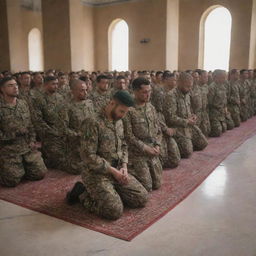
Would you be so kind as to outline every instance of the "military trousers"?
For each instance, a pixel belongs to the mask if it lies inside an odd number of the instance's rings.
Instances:
[[[170,136],[165,135],[162,137],[161,146],[161,152],[160,159],[164,168],[174,168],[178,166],[181,159],[180,152],[177,144],[174,138]]]
[[[208,144],[208,143],[207,139],[198,126],[194,125],[194,126],[187,128],[190,129],[191,137],[186,136],[178,133],[175,137],[174,137],[178,145],[180,152],[182,158],[189,158],[191,154],[192,154],[194,150],[197,151],[203,150]]]
[[[232,121],[233,119],[234,125],[235,127],[239,127],[241,122],[240,113],[240,109],[238,105],[230,105],[228,108],[229,111],[231,115]]]
[[[117,182],[110,174],[100,174],[92,172],[87,170],[82,172],[82,179],[85,186],[86,190],[80,197],[80,201],[87,210],[103,218],[114,220],[120,218],[123,212],[124,205],[125,205],[131,208],[137,208],[144,207],[148,199],[148,193],[144,187],[140,183],[136,178],[129,174],[129,181],[127,185],[122,185]]]
[[[62,137],[52,136],[54,135],[49,135],[42,138],[42,152],[43,158],[47,167],[50,168],[56,169],[63,170],[67,167],[67,161],[66,152],[67,152],[65,140],[64,141]]]
[[[210,131],[211,127],[210,129],[210,124],[209,115],[207,111],[205,110],[206,111],[202,111],[201,116],[200,122],[199,125],[198,125],[203,134],[207,137],[209,136]]]
[[[10,155],[6,156],[2,155],[0,157],[0,184],[6,186],[13,187],[19,184],[22,178],[30,180],[38,180],[43,179],[47,171],[46,167],[39,151],[31,151],[24,154]]]
[[[160,188],[162,183],[162,170],[163,170],[161,162],[158,156],[153,157],[145,156],[138,156],[132,155],[132,157],[130,153],[129,163],[128,164],[129,172],[145,187],[147,191],[151,191]]]
[[[211,127],[211,131],[210,136],[213,137],[220,137],[222,133],[223,133],[227,131],[227,127],[226,120],[220,120],[216,118],[217,119],[214,118],[210,119]]]

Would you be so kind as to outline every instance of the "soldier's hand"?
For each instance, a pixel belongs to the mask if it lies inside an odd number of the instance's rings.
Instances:
[[[170,128],[169,127],[166,131],[166,133],[168,136],[172,136],[176,133],[176,129]]]
[[[23,127],[19,129],[16,133],[17,136],[26,135],[28,133],[28,129]]]
[[[152,156],[156,156],[160,154],[160,150],[159,146],[153,147],[147,146],[149,145],[144,145],[144,150],[148,155]]]
[[[36,149],[38,148],[36,143],[35,142],[31,142],[29,145],[31,150],[34,151],[38,150]]]
[[[120,171],[113,167],[110,167],[109,171],[113,176],[115,179],[119,184],[123,184],[123,175]]]
[[[194,118],[193,117],[193,116],[188,119],[188,124],[191,125],[195,125],[196,122]]]
[[[126,167],[125,169],[124,167],[120,169],[120,171],[122,174],[123,175],[122,180],[122,184],[127,185],[129,181],[128,171]]]
[[[144,153],[145,151],[148,155],[155,156],[156,152],[155,148],[151,147],[147,145],[144,145]]]
[[[160,153],[160,147],[158,146],[156,146],[154,147],[155,151],[155,155],[159,155]]]

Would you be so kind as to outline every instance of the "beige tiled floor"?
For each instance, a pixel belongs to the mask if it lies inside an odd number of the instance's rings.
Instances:
[[[0,200],[0,256],[59,256],[71,255],[88,256],[139,256],[143,255],[152,256],[249,256],[256,256],[256,155],[256,136],[246,142],[226,159],[191,195],[165,216],[137,237],[131,242],[127,242],[114,238],[41,214],[23,208]]]

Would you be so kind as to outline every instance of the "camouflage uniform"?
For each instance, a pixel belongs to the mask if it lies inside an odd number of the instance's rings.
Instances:
[[[84,120],[94,115],[94,109],[91,100],[87,99],[79,102],[71,101],[65,110],[63,106],[64,112],[63,117],[65,124],[67,140],[66,139],[67,145],[67,149],[66,156],[68,160],[67,165],[64,170],[72,174],[80,174],[85,167],[85,165],[80,156],[80,148],[81,130],[81,126]]]
[[[249,117],[249,113],[250,109],[249,105],[250,99],[249,101],[250,96],[249,91],[250,93],[250,86],[248,80],[242,81],[243,80],[239,80],[239,86],[240,104],[240,114],[241,120],[242,122],[246,121]]]
[[[197,117],[197,124],[199,127],[202,121],[202,115],[201,117],[202,111],[202,93],[199,85],[195,84],[194,83],[192,90],[191,90],[190,94],[191,100],[190,98],[191,104],[191,109],[192,113],[196,115]]]
[[[162,166],[160,160],[158,156],[149,156],[144,150],[144,146],[145,144],[152,147],[157,146],[161,147],[161,130],[156,111],[154,107],[150,103],[146,103],[145,106],[138,106],[136,105],[132,108],[130,110],[124,119],[125,135],[126,140],[128,145],[129,153],[129,165],[130,171],[141,183],[149,192],[153,189],[157,189],[161,186],[162,180]]]
[[[202,99],[202,105],[201,118],[201,122],[199,126],[204,135],[208,137],[210,133],[210,124],[209,115],[208,98],[208,93],[209,91],[208,84],[205,84],[200,86]]]
[[[42,179],[47,171],[39,151],[30,149],[30,143],[35,143],[35,135],[30,116],[29,107],[25,101],[17,99],[17,104],[13,106],[5,104],[3,100],[0,104],[0,184],[7,186],[16,186],[21,180],[24,177],[29,180],[37,180]]]
[[[254,79],[250,80],[250,96],[251,100],[250,98],[251,106],[251,116],[254,116],[256,113],[256,80],[252,80]]]
[[[225,84],[226,89],[227,101],[226,114],[226,118],[227,130],[231,130],[235,127],[234,122],[232,118],[231,114],[228,109],[228,103],[230,99],[231,95],[231,90],[230,85],[228,81],[226,81]]]
[[[82,179],[86,188],[86,192],[80,195],[80,200],[85,207],[85,208],[99,216],[110,219],[117,219],[122,215],[123,209],[123,203],[132,208],[143,207],[147,201],[148,197],[148,193],[145,189],[133,176],[129,174],[129,183],[126,185],[120,185],[107,170],[111,166],[119,169],[123,163],[128,163],[128,157],[127,146],[124,140],[123,127],[122,119],[113,123],[107,119],[103,112],[95,117],[95,119],[91,118],[87,120],[83,123],[82,128],[81,153],[81,157],[86,163],[87,168],[82,173]]]
[[[43,157],[48,168],[54,168],[62,170],[66,168],[66,146],[64,121],[60,114],[63,109],[64,99],[60,94],[56,93],[49,95],[45,91],[40,98],[39,96],[36,101],[33,102],[35,113],[35,120],[34,124],[36,131],[40,138],[42,142],[42,149]]]
[[[209,115],[211,126],[211,131],[210,136],[214,137],[218,137],[227,130],[226,116],[227,112],[227,92],[225,84],[216,84],[214,81],[209,87],[208,99],[209,107]]]
[[[95,111],[96,113],[100,113],[102,110],[108,103],[111,99],[111,95],[110,91],[108,91],[102,94],[96,89],[95,89],[91,91],[88,98],[93,101]]]
[[[239,127],[241,122],[240,115],[240,100],[239,89],[239,85],[237,81],[234,82],[230,81],[229,82],[229,88],[228,107],[228,111],[230,112],[232,120],[233,120],[235,127]]]
[[[165,118],[163,114],[163,104],[165,96],[167,92],[164,88],[160,87],[155,87],[152,94],[151,102],[154,106],[157,112],[158,117],[160,124],[162,132],[161,149],[161,153],[160,157],[163,167],[168,168],[173,168],[177,167],[181,159],[181,158],[178,146],[174,138],[168,135],[167,132],[168,126],[166,125]]]
[[[70,87],[68,85],[64,85],[60,87],[58,87],[57,92],[61,95],[62,95],[63,98],[68,101],[71,99],[71,94]]]
[[[207,140],[197,125],[192,126],[188,124],[188,120],[191,116],[191,105],[189,92],[188,94],[184,94],[177,88],[176,88],[166,94],[163,110],[164,108],[164,113],[167,124],[169,127],[176,128],[176,133],[174,137],[178,145],[180,152],[182,158],[188,158],[192,154],[193,150],[203,150],[208,144]]]

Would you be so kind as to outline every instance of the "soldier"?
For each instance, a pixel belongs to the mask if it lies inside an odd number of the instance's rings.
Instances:
[[[239,86],[238,82],[239,78],[239,72],[237,69],[233,69],[230,71],[230,75],[229,84],[230,94],[228,100],[228,110],[230,113],[235,126],[235,127],[239,127],[241,122],[240,113],[240,103]]]
[[[163,72],[161,71],[157,71],[155,77],[155,81],[153,85],[153,87],[157,87],[162,84],[162,82]]]
[[[172,73],[168,72],[164,72],[162,79],[162,84],[158,87],[154,89],[152,94],[151,101],[157,112],[158,117],[161,127],[162,132],[161,149],[160,159],[164,168],[173,168],[177,167],[181,159],[179,149],[177,144],[173,137],[175,130],[167,126],[163,112],[163,108],[164,100],[165,96],[168,92],[176,87],[176,79]]]
[[[150,82],[146,79],[141,77],[134,80],[132,84],[135,98],[135,106],[131,108],[124,120],[125,136],[128,145],[129,153],[129,165],[130,171],[141,183],[148,191],[160,188],[162,181],[162,166],[159,158],[160,154],[161,140],[161,128],[155,108],[149,103],[151,92]]]
[[[114,220],[120,218],[123,212],[123,206],[124,204],[132,208],[144,207],[148,199],[148,194],[144,187],[130,174],[127,168],[128,158],[127,146],[124,140],[123,125],[121,118],[125,116],[129,109],[133,104],[133,100],[127,91],[119,91],[114,95],[112,99],[98,116],[85,121],[82,128],[83,134],[81,144],[81,157],[85,160],[87,167],[82,174],[83,183],[76,183],[72,190],[67,195],[68,203],[72,204],[79,200],[84,206],[89,211],[96,214],[101,217]]]
[[[63,108],[64,100],[63,96],[57,93],[58,81],[56,77],[52,76],[46,76],[44,82],[44,91],[41,97],[39,97],[33,102],[35,117],[34,125],[37,133],[42,142],[42,149],[43,157],[48,168],[54,168],[62,170],[66,168],[66,144],[63,138],[64,134],[65,136],[64,121],[60,115]]]
[[[31,77],[30,73],[28,72],[22,72],[19,79],[20,86],[19,87],[19,96],[21,99],[24,95],[25,98],[27,96],[29,91],[30,91]]]
[[[71,97],[70,87],[69,87],[67,78],[65,74],[66,73],[60,72],[58,74],[58,87],[57,92],[63,96],[65,100],[69,101]]]
[[[18,87],[16,82],[13,78],[8,77],[2,79],[0,83],[0,89],[3,99],[3,100],[0,104],[0,183],[1,185],[13,187],[19,184],[22,178],[30,180],[39,180],[43,178],[47,171],[40,153],[37,149],[35,142],[35,135],[30,116],[29,108],[25,100],[17,99],[18,93]]]
[[[240,104],[240,113],[241,121],[243,122],[247,120],[249,118],[250,114],[249,115],[250,109],[249,105],[250,103],[250,85],[248,79],[249,73],[248,75],[248,70],[243,69],[241,70],[240,71],[240,80],[238,81],[239,85]]]
[[[86,99],[87,91],[87,87],[85,83],[81,80],[71,80],[71,87],[72,99],[66,108],[63,106],[64,113],[63,118],[65,122],[67,141],[66,139],[67,145],[67,151],[66,156],[68,160],[65,170],[66,171],[72,174],[80,174],[85,168],[85,164],[82,160],[80,156],[80,150],[81,130],[81,126],[84,120],[94,115],[94,110],[92,100]]]
[[[119,75],[119,77],[118,75],[114,84],[114,86],[111,90],[110,94],[113,96],[117,91],[122,90],[128,90],[128,89],[125,78],[124,76]]]
[[[250,90],[250,103],[251,103],[250,107],[250,111],[251,117],[255,115],[256,114],[255,110],[256,98],[256,83],[254,79],[254,72],[253,70],[249,70],[249,74]]]
[[[96,88],[90,92],[89,99],[91,99],[94,105],[95,111],[99,113],[100,111],[101,113],[102,108],[105,107],[111,98],[111,96],[109,90],[109,80],[107,76],[105,75],[99,75],[96,80]]]
[[[203,150],[208,144],[207,140],[199,128],[196,124],[197,120],[197,117],[191,113],[191,108],[190,97],[189,93],[192,88],[193,80],[192,76],[188,73],[181,73],[179,77],[178,83],[178,87],[169,92],[168,93],[165,98],[164,113],[166,121],[168,127],[176,128],[176,132],[174,136],[179,148],[180,152],[182,158],[188,158],[192,154],[193,150]]]
[[[209,90],[207,82],[208,82],[208,72],[204,70],[201,70],[199,73],[199,84],[201,91],[202,102],[201,117],[201,122],[199,122],[199,127],[205,136],[208,137],[210,132],[210,122],[209,117],[208,98],[208,92]]]
[[[32,83],[32,87],[30,91],[30,97],[32,97],[33,99],[37,99],[36,98],[41,96],[43,92],[43,78],[40,72],[36,72],[33,74]]]
[[[210,136],[214,137],[218,137],[227,130],[226,116],[228,111],[227,108],[227,92],[225,84],[226,82],[226,72],[223,70],[215,70],[213,74],[213,81],[209,87],[208,99],[209,107],[209,115],[211,127],[211,131]]]
[[[190,98],[191,104],[191,108],[192,112],[197,118],[197,123],[196,123],[199,128],[202,122],[203,122],[202,117],[202,93],[201,89],[199,85],[199,76],[198,72],[194,71],[192,74],[193,78],[193,86],[191,91],[190,92],[191,100]]]

